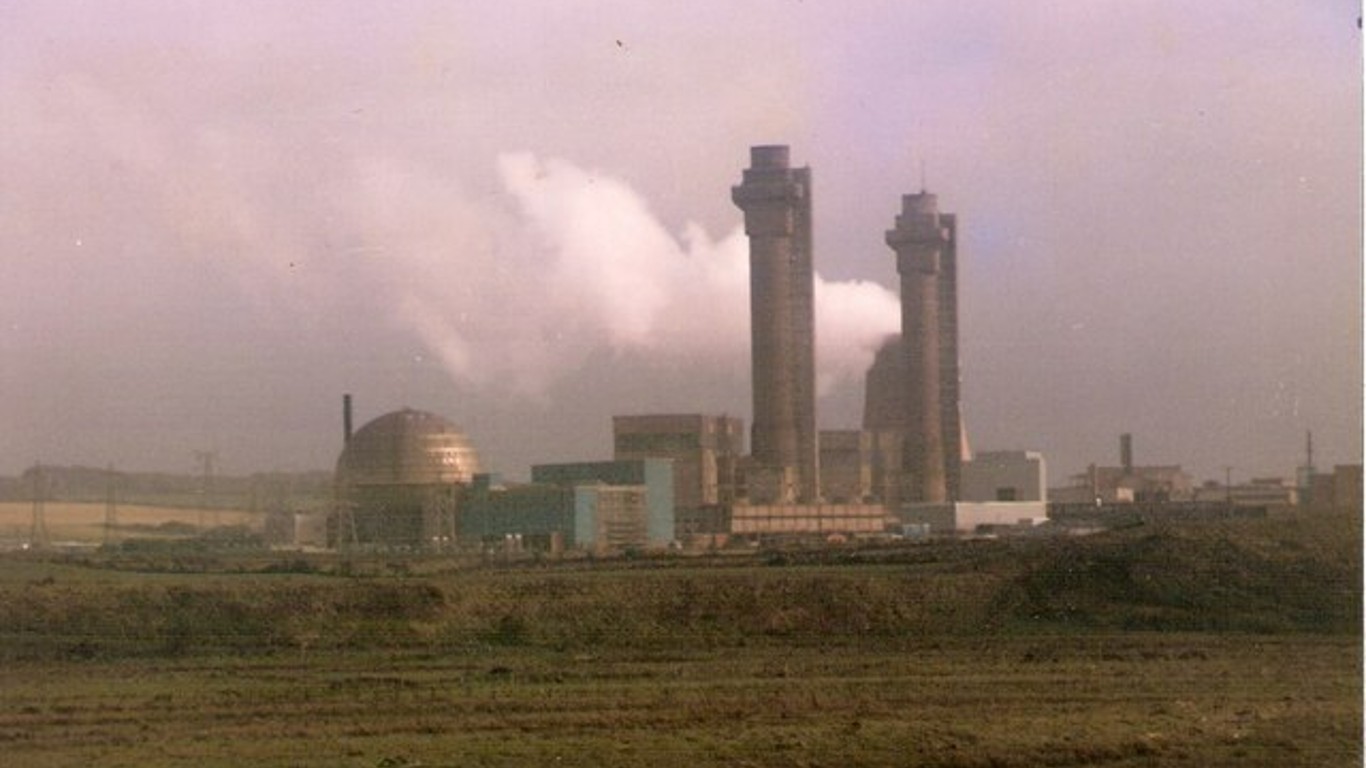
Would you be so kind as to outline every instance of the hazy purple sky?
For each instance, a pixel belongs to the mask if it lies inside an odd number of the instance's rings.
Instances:
[[[609,456],[612,413],[696,411],[749,415],[747,281],[740,213],[728,200],[753,143],[787,143],[815,181],[822,427],[857,427],[870,348],[897,324],[894,259],[882,240],[903,194],[927,184],[960,219],[964,413],[974,447],[1043,450],[1055,485],[1090,462],[1116,463],[1118,434],[1132,432],[1139,463],[1181,463],[1202,477],[1292,474],[1312,428],[1320,465],[1362,461],[1362,73],[1357,1],[779,2],[246,2],[9,0],[0,12],[0,472],[17,473],[35,461],[191,472],[194,450],[217,449],[223,472],[331,467],[340,446],[340,394],[354,392],[359,422],[404,405],[435,411],[463,425],[491,468],[517,478],[533,463]]]

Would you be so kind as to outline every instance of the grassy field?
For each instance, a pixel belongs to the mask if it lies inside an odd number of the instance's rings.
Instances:
[[[0,557],[0,752],[11,765],[510,766],[514,765],[989,766],[1177,765],[1352,766],[1362,763],[1361,540],[1357,521],[1337,520],[1268,521],[1130,530],[1077,540],[964,542],[875,550],[761,553],[744,562],[708,563],[678,559],[471,568],[436,559],[393,565],[285,555],[234,555],[197,562],[196,573],[176,572],[184,563],[103,556],[52,558],[26,553]]]
[[[117,527],[111,532],[114,541],[130,537],[155,535],[158,528],[169,522],[199,527],[211,527],[241,525],[261,527],[261,516],[240,510],[218,510],[187,507],[161,507],[121,504],[116,506]],[[99,544],[105,541],[106,505],[94,503],[46,502],[43,514],[50,542]],[[0,502],[0,543],[8,542],[12,545],[29,541],[32,533],[33,507],[32,502]]]

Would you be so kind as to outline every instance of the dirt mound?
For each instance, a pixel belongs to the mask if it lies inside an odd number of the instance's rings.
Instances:
[[[1312,631],[1316,632],[1359,631],[1362,582],[1360,532],[1350,523],[1335,527],[1320,521],[1260,521],[1214,525],[1143,527],[1088,538],[1049,542],[1025,555],[1019,575],[1002,590],[999,607],[1015,622],[1117,629],[1244,631],[1251,632]]]

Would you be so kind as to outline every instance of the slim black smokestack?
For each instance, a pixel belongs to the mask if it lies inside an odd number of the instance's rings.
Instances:
[[[343,394],[343,415],[344,437],[344,446],[349,444],[353,431],[352,408],[352,398],[350,394]]]
[[[1133,461],[1132,434],[1125,433],[1120,435],[1120,455],[1121,465],[1126,475],[1132,474],[1133,470]]]

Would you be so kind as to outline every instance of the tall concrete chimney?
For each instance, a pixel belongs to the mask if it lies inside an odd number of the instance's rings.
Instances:
[[[1125,475],[1133,475],[1133,456],[1132,435],[1129,433],[1123,433],[1120,437],[1120,461]]]
[[[742,183],[732,188],[732,201],[744,211],[746,232],[750,243],[752,389],[753,395],[752,457],[756,467],[783,477],[773,498],[761,499],[766,502],[814,501],[819,498],[819,474],[815,403],[814,339],[814,280],[812,255],[811,179],[810,168],[791,168],[788,146],[758,146],[751,148],[751,167],[743,171]]]
[[[897,268],[901,278],[901,341],[905,381],[905,440],[902,455],[904,500],[937,503],[951,500],[947,467],[949,449],[946,438],[942,335],[940,311],[944,252],[952,243],[951,232],[941,221],[935,194],[921,193],[902,196],[902,210],[895,220],[895,227],[886,233],[886,243],[897,253]]]
[[[349,445],[353,432],[352,397],[349,393],[343,395],[343,416],[344,438],[344,446]]]

